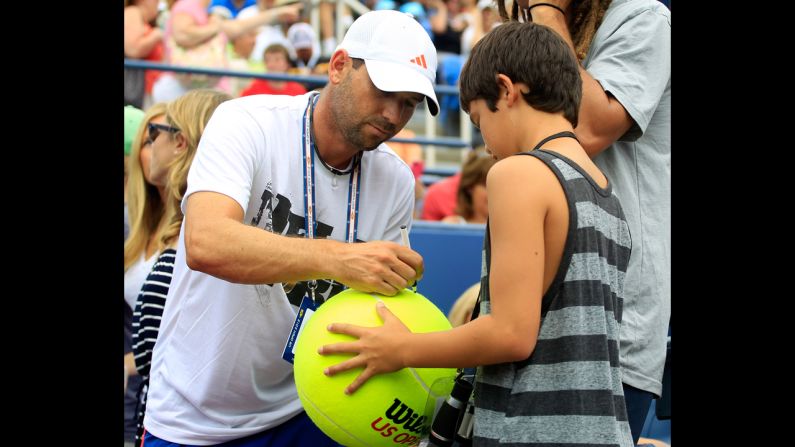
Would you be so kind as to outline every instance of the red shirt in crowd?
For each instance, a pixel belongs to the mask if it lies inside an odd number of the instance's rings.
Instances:
[[[450,177],[436,182],[428,187],[423,203],[421,219],[438,221],[447,216],[455,214],[455,208],[457,204],[457,192],[461,177],[460,172]]]
[[[258,94],[285,95],[295,96],[304,94],[308,91],[299,83],[291,81],[287,81],[284,85],[283,89],[279,90],[273,88],[269,81],[262,79],[254,79],[252,83],[241,92],[240,97]]]

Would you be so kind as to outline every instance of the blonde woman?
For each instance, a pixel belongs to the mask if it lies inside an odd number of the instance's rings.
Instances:
[[[130,233],[124,245],[125,300],[132,309],[140,287],[154,260],[153,256],[159,251],[157,245],[157,232],[164,214],[164,203],[165,189],[164,185],[156,185],[151,181],[150,170],[151,150],[149,142],[148,124],[164,121],[166,103],[158,103],[148,109],[133,140],[131,153],[128,162],[129,175],[127,186],[127,201],[130,229]]]
[[[166,104],[161,102],[149,108],[141,118],[139,126],[132,139],[130,155],[126,163],[128,174],[125,194],[130,228],[129,233],[124,245],[124,284],[125,374],[130,376],[125,395],[125,442],[132,442],[135,434],[135,416],[136,394],[141,381],[136,372],[132,351],[132,311],[135,305],[135,301],[146,276],[154,263],[157,251],[157,230],[160,226],[164,213],[164,189],[152,183],[150,179],[149,164],[151,152],[147,127],[150,122],[164,119]]]
[[[140,290],[133,315],[133,349],[137,371],[144,379],[142,384],[147,385],[150,372],[151,355],[158,333],[166,295],[170,284],[177,241],[183,216],[180,205],[187,186],[187,175],[206,124],[217,106],[232,97],[226,93],[207,89],[198,89],[189,92],[168,104],[165,115],[160,120],[149,122],[148,129],[152,153],[149,174],[153,184],[166,185],[164,218],[158,235],[157,246],[160,254]],[[146,389],[140,393],[141,405],[137,414],[138,428],[136,434],[136,445],[140,445],[143,429],[143,419],[146,402]]]

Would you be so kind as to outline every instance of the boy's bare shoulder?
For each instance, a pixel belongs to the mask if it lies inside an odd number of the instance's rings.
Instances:
[[[494,164],[487,174],[487,186],[491,183],[499,182],[500,183],[505,182],[516,186],[520,185],[533,187],[546,186],[551,183],[557,184],[559,183],[555,175],[545,163],[536,157],[521,155],[514,155],[503,159]]]
[[[492,208],[523,209],[529,211],[534,210],[543,215],[552,208],[558,208],[565,203],[566,199],[561,185],[556,176],[544,162],[535,157],[522,155],[514,155],[498,161],[488,172],[486,185],[490,212]]]

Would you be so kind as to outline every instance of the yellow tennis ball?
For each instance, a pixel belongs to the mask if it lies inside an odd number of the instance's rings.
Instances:
[[[345,395],[344,390],[363,370],[358,368],[328,377],[323,374],[323,369],[352,357],[352,354],[318,355],[318,348],[323,345],[351,340],[355,337],[328,332],[326,327],[335,321],[370,327],[379,326],[383,324],[375,309],[376,300],[381,299],[390,311],[398,317],[412,332],[430,332],[450,329],[451,325],[443,313],[425,297],[407,289],[392,297],[349,289],[333,297],[309,317],[296,343],[294,361],[294,376],[299,397],[307,414],[324,433],[340,444],[351,447],[366,446],[415,446],[428,432],[436,405],[451,392],[456,370],[451,368],[407,368],[388,374],[380,374],[371,378],[352,395]]]

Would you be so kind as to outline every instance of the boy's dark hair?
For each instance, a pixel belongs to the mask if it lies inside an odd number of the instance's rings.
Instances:
[[[287,61],[290,62],[291,60],[288,49],[283,45],[278,43],[274,43],[266,47],[263,53],[263,62],[264,60],[264,55],[271,53],[282,53]]]
[[[471,54],[460,74],[460,97],[462,109],[468,113],[471,101],[483,98],[491,111],[497,111],[496,105],[499,95],[498,74],[505,74],[515,83],[522,82],[531,88],[528,93],[522,93],[524,100],[535,109],[550,113],[563,112],[565,118],[576,128],[578,120],[578,112],[582,95],[582,82],[577,61],[573,52],[558,34],[548,27],[532,23],[509,22],[504,23],[487,33],[473,48]]]

